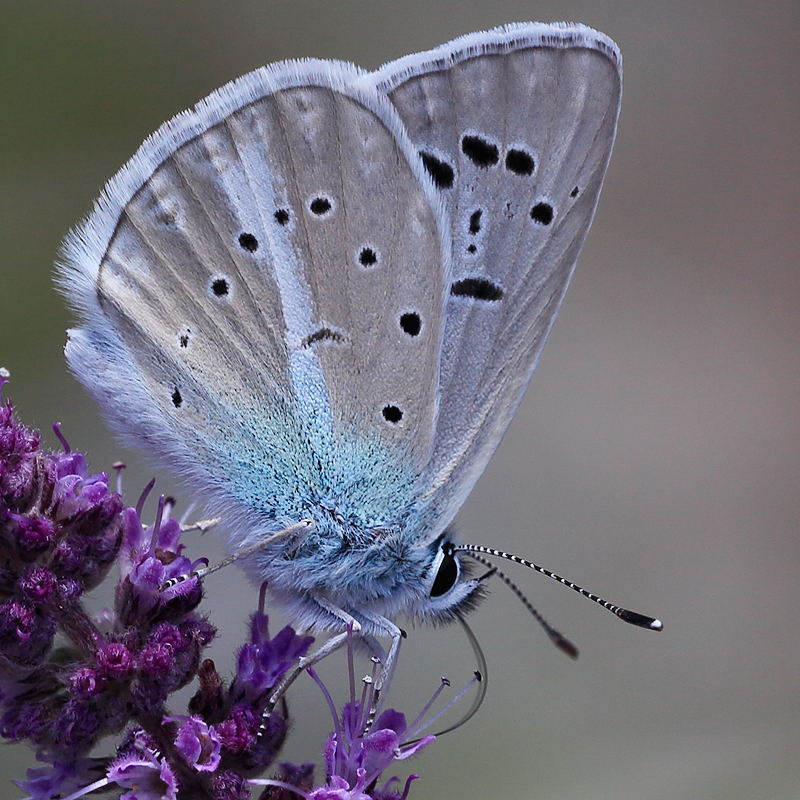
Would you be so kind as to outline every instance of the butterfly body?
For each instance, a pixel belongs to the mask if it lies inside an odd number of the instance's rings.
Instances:
[[[178,474],[225,524],[232,551],[265,541],[244,566],[308,627],[338,627],[352,617],[371,633],[386,633],[399,612],[421,619],[446,619],[477,601],[481,581],[458,579],[458,560],[447,555],[445,530],[496,448],[533,373],[592,219],[615,134],[621,86],[620,56],[611,40],[583,26],[523,24],[478,33],[387,65],[373,74],[341,62],[306,60],[273,65],[240,78],[161,127],[108,185],[87,222],[68,239],[58,281],[82,319],[66,345],[68,361],[118,431]],[[314,522],[301,536],[274,536],[302,520]],[[455,579],[443,591],[436,575],[453,562]]]

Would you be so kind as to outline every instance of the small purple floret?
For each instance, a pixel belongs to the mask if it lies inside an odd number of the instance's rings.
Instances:
[[[49,766],[29,769],[27,781],[15,781],[18,787],[34,800],[50,800],[57,797],[64,797],[78,790],[97,779],[98,775],[92,772],[97,767],[93,759],[89,758],[63,762],[56,760]]]
[[[232,753],[240,753],[245,751],[253,745],[254,735],[253,731],[257,731],[261,720],[255,714],[251,706],[243,702],[235,705],[226,719],[214,726],[223,748]]]
[[[181,718],[167,717],[164,722],[180,722],[177,734],[174,740],[177,750],[183,758],[185,762],[198,772],[214,772],[220,763],[221,742],[218,733],[198,716]]]
[[[102,679],[96,670],[86,666],[82,666],[75,670],[71,678],[71,685],[77,697],[90,697],[96,695],[100,690],[102,686]]]
[[[124,681],[129,677],[134,668],[134,658],[132,654],[124,644],[117,642],[110,642],[97,649],[95,658],[100,672],[106,678],[116,681]]]
[[[108,782],[130,790],[120,795],[120,800],[177,800],[179,786],[177,777],[167,761],[159,757],[155,751],[133,752],[119,757],[110,766],[107,773]]]
[[[268,690],[276,686],[281,677],[302,657],[306,655],[310,646],[313,642],[313,637],[299,637],[292,628],[288,626],[281,630],[273,639],[269,639],[267,615],[257,612],[253,617],[251,623],[251,641],[240,649],[236,682],[244,698],[252,702]]]

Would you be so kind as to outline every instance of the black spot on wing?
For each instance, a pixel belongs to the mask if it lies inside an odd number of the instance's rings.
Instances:
[[[517,175],[523,176],[527,176],[533,173],[535,165],[534,158],[528,153],[519,149],[510,149],[507,153],[505,163],[506,169]]]
[[[486,279],[473,277],[454,282],[451,286],[451,295],[458,297],[462,297],[485,302],[496,302],[502,299],[504,293],[502,289],[492,282]]]
[[[412,337],[418,336],[421,331],[422,323],[419,313],[414,312],[408,312],[401,315],[399,321],[401,329],[407,334]]]
[[[226,275],[216,275],[211,278],[208,286],[210,295],[216,299],[227,299],[230,297],[232,289],[229,279]]]
[[[473,235],[477,235],[481,228],[481,223],[482,209],[478,209],[470,215],[469,224],[469,233]]]
[[[554,215],[554,209],[548,202],[537,202],[532,208],[530,214],[531,218],[535,223],[547,226],[552,222]]]
[[[301,345],[305,348],[309,347],[315,343],[325,341],[340,342],[344,342],[344,336],[339,332],[326,327],[322,327],[302,340]]]
[[[398,407],[394,405],[386,405],[382,410],[382,415],[387,422],[391,424],[397,424],[402,420],[403,414],[402,410]]]
[[[251,233],[243,233],[238,237],[239,245],[245,250],[252,253],[258,249],[259,244],[257,238]]]
[[[499,151],[496,145],[484,138],[476,135],[465,135],[462,139],[462,152],[477,166],[481,168],[488,168],[497,164],[499,159]]]
[[[451,165],[428,152],[420,151],[420,156],[424,166],[437,188],[442,189],[447,189],[452,188],[454,181],[454,171]]]
[[[314,215],[319,216],[326,216],[332,209],[332,203],[330,199],[324,196],[317,196],[309,203],[309,208]]]
[[[364,247],[359,251],[358,260],[360,265],[366,268],[374,267],[378,263],[379,257],[377,251],[370,247]]]

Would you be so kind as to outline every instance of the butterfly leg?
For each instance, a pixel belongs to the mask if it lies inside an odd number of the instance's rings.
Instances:
[[[315,602],[328,613],[345,623],[347,630],[334,636],[312,654],[299,660],[295,669],[286,675],[270,697],[265,716],[271,711],[279,700],[301,673],[345,645],[351,633],[359,634],[363,626],[355,617],[320,597],[316,597]],[[402,640],[406,635],[398,626],[383,616],[362,611],[358,615],[379,635],[391,637],[392,643],[385,658],[380,658],[382,665],[375,684],[370,711],[365,729],[369,729],[378,712],[383,688],[390,682]],[[383,649],[372,635],[364,635],[363,639],[374,652],[382,655]]]
[[[311,655],[299,659],[297,666],[284,677],[269,699],[267,711],[271,711],[290,686],[304,670],[314,665],[346,644],[349,632],[345,631],[333,637]]]
[[[248,546],[241,548],[212,567],[208,567],[198,570],[194,574],[200,578],[204,578],[236,561],[247,557],[266,548],[271,545],[289,538],[295,538],[303,536],[315,526],[313,520],[306,519],[266,537]]]
[[[375,684],[369,716],[365,729],[368,730],[377,714],[380,704],[383,688],[389,684],[393,673],[402,640],[405,636],[404,631],[388,619],[383,616],[362,611],[360,614],[378,634],[391,637],[392,642],[387,655],[382,661],[382,667],[379,673]],[[372,649],[380,652],[377,641]],[[364,637],[369,642],[373,637]]]
[[[242,548],[213,566],[200,568],[191,572],[168,580],[160,587],[162,591],[193,577],[201,580],[237,561],[262,550],[271,545],[291,537],[296,539],[302,537],[314,527],[314,521],[306,519],[268,536],[251,545]],[[215,524],[218,520],[211,520],[198,523],[194,526],[182,526],[182,530],[190,530],[208,524]]]
[[[329,639],[322,647],[309,656],[300,659],[296,668],[285,676],[271,696],[263,713],[260,727],[257,736],[259,740],[266,727],[267,721],[275,706],[291,685],[302,672],[320,661],[347,643],[351,631],[347,630]],[[360,629],[359,624],[355,622],[356,626]]]
[[[333,637],[312,654],[300,659],[295,669],[286,675],[269,699],[268,709],[271,710],[288,688],[304,670],[320,661],[343,646],[347,641],[349,630],[345,631]],[[351,615],[320,597],[315,597],[315,602],[325,611],[341,620],[354,633],[359,634],[362,628],[361,624]]]

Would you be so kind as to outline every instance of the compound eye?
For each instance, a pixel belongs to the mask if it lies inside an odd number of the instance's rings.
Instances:
[[[449,552],[445,551],[432,586],[430,594],[431,598],[437,598],[442,596],[451,590],[458,580],[459,572],[459,566],[455,557]]]

